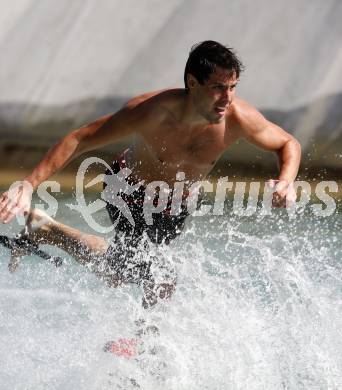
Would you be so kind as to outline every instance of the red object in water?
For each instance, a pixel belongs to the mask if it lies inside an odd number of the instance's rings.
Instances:
[[[129,358],[134,357],[138,355],[137,346],[137,340],[132,338],[133,339],[122,338],[115,341],[110,341],[105,345],[104,350],[107,352],[113,353],[114,355]]]

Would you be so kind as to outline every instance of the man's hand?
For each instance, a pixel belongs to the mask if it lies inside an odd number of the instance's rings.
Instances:
[[[7,192],[3,193],[0,197],[0,221],[4,223],[8,223],[17,215],[24,215],[28,212],[30,208],[33,190],[32,185],[27,181],[23,181],[14,183]]]
[[[272,180],[267,181],[267,185],[275,190],[272,201],[272,206],[280,208],[288,207],[295,203],[296,199],[296,192],[294,188],[293,183],[289,183],[284,180],[274,180],[270,179]]]

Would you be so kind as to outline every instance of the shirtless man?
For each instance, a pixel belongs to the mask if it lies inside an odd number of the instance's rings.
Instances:
[[[138,141],[134,149],[116,161],[113,167],[117,172],[125,165],[132,170],[131,181],[136,182],[142,180],[146,183],[161,180],[172,186],[177,172],[182,171],[190,182],[201,180],[207,176],[223,152],[237,140],[243,138],[255,145],[278,154],[280,166],[276,195],[279,207],[288,199],[294,199],[294,192],[291,185],[296,177],[300,161],[300,145],[290,134],[266,119],[250,104],[234,95],[242,65],[231,50],[214,41],[205,41],[192,48],[185,69],[184,77],[185,89],[170,89],[148,93],[134,98],[115,114],[103,117],[92,123],[72,132],[55,145],[26,179],[35,190],[41,183],[82,153],[116,142],[129,135],[135,133]],[[96,259],[102,258],[102,271],[96,271],[103,276],[107,274],[107,281],[115,286],[123,282],[142,282],[145,289],[144,302],[146,306],[155,303],[158,297],[163,298],[168,297],[174,289],[174,280],[155,286],[150,274],[151,262],[135,263],[134,274],[126,275],[127,262],[135,257],[135,247],[140,244],[142,235],[146,232],[153,243],[168,242],[181,232],[187,214],[184,208],[178,217],[162,213],[156,217],[150,229],[142,219],[141,207],[135,197],[128,199],[136,224],[135,228],[130,227],[122,215],[116,229],[123,234],[109,245],[102,237],[86,234],[58,222],[37,211],[29,212],[31,195],[25,186],[20,186],[10,201],[7,191],[0,198],[0,220],[7,224],[17,214],[28,214],[28,225],[33,226],[36,221],[45,218],[45,223],[31,233],[31,238],[39,242],[57,245],[72,255],[82,264],[88,264]],[[114,222],[118,213],[114,206],[108,205],[109,214]],[[138,201],[143,200],[143,191],[138,191]]]

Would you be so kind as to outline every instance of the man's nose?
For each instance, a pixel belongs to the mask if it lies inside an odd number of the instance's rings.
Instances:
[[[227,88],[223,90],[221,96],[222,101],[226,103],[226,104],[231,101],[231,91]]]

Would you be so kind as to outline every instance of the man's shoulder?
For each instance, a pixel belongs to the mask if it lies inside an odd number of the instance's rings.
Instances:
[[[167,89],[149,92],[136,96],[131,99],[123,106],[122,110],[125,116],[128,120],[133,121],[135,125],[139,123],[141,124],[141,131],[147,130],[152,131],[160,126],[164,123],[175,120],[182,104],[184,93],[182,89]]]
[[[239,97],[235,97],[233,102],[232,105],[232,113],[238,118],[242,116],[254,113],[259,111],[252,104],[245,100]]]
[[[258,119],[262,117],[262,115],[258,109],[246,100],[236,97],[235,96],[231,109],[231,114],[237,124],[241,124],[241,125],[247,121],[253,121]]]
[[[258,131],[259,127],[265,123],[265,119],[259,110],[254,106],[247,101],[243,99],[236,97],[233,102],[232,106],[232,110],[231,114],[234,120],[236,130],[240,133],[240,137],[250,133],[252,131]]]
[[[181,98],[184,94],[184,89],[176,88],[169,88],[165,89],[147,92],[140,95],[135,96],[125,103],[124,107],[130,108],[134,108],[141,105],[153,107],[168,106],[177,103]]]

